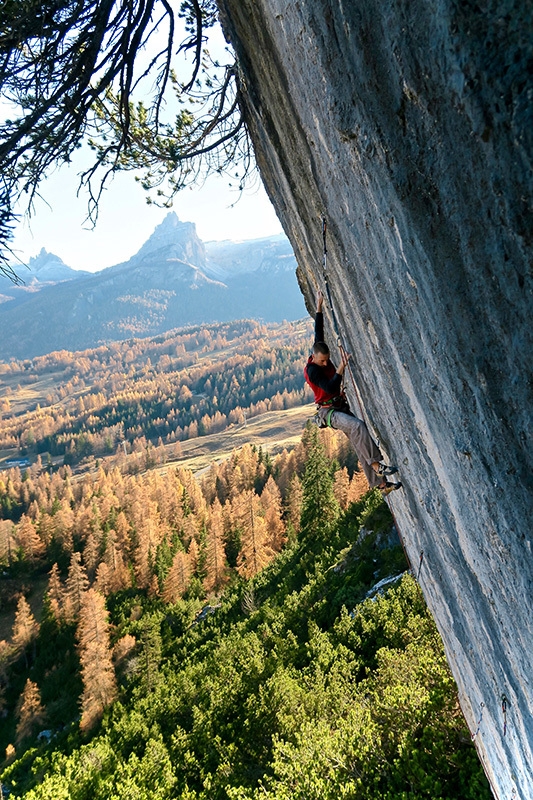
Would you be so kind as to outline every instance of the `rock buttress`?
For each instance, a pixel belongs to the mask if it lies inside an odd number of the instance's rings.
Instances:
[[[399,465],[405,489],[390,500],[412,562],[417,568],[424,553],[419,580],[441,633],[469,727],[475,734],[483,702],[483,716],[475,742],[496,797],[533,798],[532,610],[533,382],[533,249],[532,245],[533,5],[521,1],[491,0],[481,4],[425,0],[357,3],[335,0],[219,0],[224,27],[241,64],[244,108],[262,178],[295,251],[300,282],[310,311],[322,279],[321,215],[327,216],[329,227],[328,270],[334,305],[354,366],[368,421],[390,459]],[[505,731],[501,697],[507,702]]]

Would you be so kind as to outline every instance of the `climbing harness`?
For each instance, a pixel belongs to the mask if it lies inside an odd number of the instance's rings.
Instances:
[[[323,429],[328,427],[332,428],[333,426],[331,420],[333,412],[336,410],[338,410],[333,407],[329,408],[325,415],[321,414],[321,412],[324,406],[320,406],[316,411],[313,420],[319,428]]]

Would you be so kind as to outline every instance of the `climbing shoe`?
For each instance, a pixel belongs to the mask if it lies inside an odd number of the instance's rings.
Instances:
[[[379,488],[381,492],[384,497],[388,495],[391,492],[401,488],[403,483],[399,482],[396,483],[385,481],[385,484],[380,486]]]
[[[391,465],[387,465],[383,462],[378,462],[376,471],[378,475],[383,477],[395,474],[398,472],[398,467]]]

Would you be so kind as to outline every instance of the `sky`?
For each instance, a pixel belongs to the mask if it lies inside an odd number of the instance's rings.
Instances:
[[[79,167],[74,166],[62,168],[48,178],[40,187],[43,200],[36,200],[34,213],[30,219],[23,219],[16,230],[12,246],[18,258],[24,263],[40,252],[41,248],[60,257],[70,268],[96,271],[127,260],[136,253],[168,213],[170,209],[162,209],[146,203],[147,194],[134,179],[133,172],[118,175],[102,197],[96,228],[86,221],[88,196],[83,188],[77,198]],[[181,221],[195,222],[199,236],[204,242],[223,239],[242,240],[260,238],[282,232],[282,227],[259,179],[242,194],[228,186],[228,178],[213,176],[201,187],[187,188],[177,195],[172,207]]]

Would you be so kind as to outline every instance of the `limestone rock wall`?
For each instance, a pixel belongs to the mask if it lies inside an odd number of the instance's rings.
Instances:
[[[369,421],[391,461],[399,465],[405,489],[390,500],[416,574],[439,627],[458,686],[463,709],[497,798],[533,798],[533,676],[532,461],[533,259],[532,236],[533,42],[532,3],[509,0],[409,0],[219,0],[223,25],[240,58],[245,108],[262,177],[297,255],[300,282],[310,311],[322,282],[321,214],[329,223],[329,276],[334,301]]]

